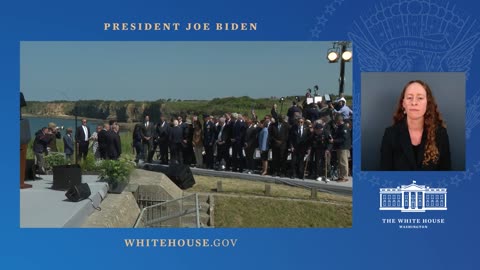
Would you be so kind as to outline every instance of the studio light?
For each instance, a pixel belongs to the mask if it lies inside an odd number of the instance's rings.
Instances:
[[[333,47],[328,50],[327,54],[327,58],[330,63],[336,63],[340,59],[340,67],[339,88],[339,95],[342,95],[344,91],[344,83],[345,67],[345,63],[351,61],[353,54],[351,48],[351,41],[337,41],[333,43]]]
[[[352,52],[350,51],[346,51],[342,53],[342,58],[343,60],[348,62],[349,61],[352,59]]]
[[[329,51],[327,55],[327,59],[328,59],[330,63],[334,63],[338,61],[338,52],[332,49],[330,50]]]

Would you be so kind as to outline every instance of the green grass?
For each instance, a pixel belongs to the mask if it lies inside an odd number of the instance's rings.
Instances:
[[[236,179],[201,176],[195,175],[196,184],[187,191],[192,192],[205,192],[210,193],[216,190],[218,181],[222,181],[223,193],[227,194],[248,195],[256,195],[263,196],[265,189],[265,183],[240,179]],[[279,198],[309,199],[311,194],[310,190],[303,188],[299,188],[281,184],[270,184],[271,188],[271,196]],[[352,203],[352,196],[344,196],[321,192],[317,192],[317,200],[331,202],[350,204]]]
[[[250,198],[219,196],[215,196],[215,227],[222,227],[226,228],[237,227],[271,227],[275,228],[282,227],[289,227],[293,228],[302,227],[310,228],[323,227],[348,228],[352,227],[352,209],[351,205],[336,205],[317,202],[272,199],[264,198]]]
[[[247,96],[231,97],[215,98],[211,100],[181,100],[161,99],[154,101],[140,101],[126,100],[122,101],[96,100],[80,100],[76,102],[68,101],[52,101],[46,102],[30,101],[27,107],[22,108],[22,112],[35,115],[42,115],[46,114],[45,110],[46,104],[52,104],[57,106],[58,111],[47,113],[59,113],[62,115],[73,115],[76,107],[77,114],[83,117],[98,119],[105,119],[111,114],[115,114],[118,122],[133,122],[142,120],[145,113],[151,114],[151,121],[158,121],[161,110],[167,119],[178,116],[211,114],[215,116],[221,115],[227,112],[236,112],[250,117],[250,112],[253,106],[258,117],[263,118],[266,114],[270,114],[270,109],[275,102],[278,106],[278,111],[280,111],[281,105],[278,98],[252,98]],[[295,96],[289,96],[285,98],[282,114],[285,114],[290,106],[292,101],[295,100]],[[347,103],[352,109],[352,96],[346,96]],[[301,99],[300,104],[304,99],[304,93],[298,93]],[[332,99],[336,99],[336,95],[331,95]],[[269,95],[267,90],[265,96]]]

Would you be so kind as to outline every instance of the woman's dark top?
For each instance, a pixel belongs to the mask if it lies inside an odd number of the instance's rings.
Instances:
[[[133,134],[133,142],[136,143],[141,143],[142,141],[143,136],[142,138],[142,136],[141,129],[135,129],[134,133]]]
[[[413,145],[412,143],[412,149],[414,153],[415,161],[418,167],[422,166],[421,165],[422,159],[419,159],[418,157],[418,153],[420,150],[420,145]]]
[[[424,130],[420,144],[416,146],[412,147],[411,140],[406,122],[405,120],[386,129],[383,138],[381,148],[381,160],[380,169],[384,171],[416,171],[420,170],[427,171],[442,171],[451,170],[451,160],[448,134],[446,129],[442,127],[437,127],[436,132],[436,144],[439,151],[439,158],[437,162],[424,165],[423,162],[427,136],[426,130]]]

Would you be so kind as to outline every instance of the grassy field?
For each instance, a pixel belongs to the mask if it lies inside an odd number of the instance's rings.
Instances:
[[[310,200],[310,190],[281,184],[271,184],[271,196],[265,196],[265,183],[238,179],[227,179],[215,177],[195,176],[196,184],[187,191],[192,193],[203,192],[217,194],[215,198],[215,227],[332,227],[352,227],[352,197],[321,192],[317,192],[317,200]],[[216,193],[217,181],[222,181],[223,192]]]
[[[215,227],[225,227],[229,228],[234,227],[250,228],[269,227],[276,228],[285,227],[296,228],[300,227],[307,228],[325,227],[338,228],[350,228],[352,225],[352,205],[336,205],[317,202],[272,199],[266,198],[251,198],[215,196]]]
[[[216,189],[218,181],[222,181],[223,193],[227,194],[248,195],[258,195],[263,196],[265,189],[265,183],[240,179],[236,179],[201,176],[195,176],[196,184],[187,191],[194,193],[195,192],[214,192]],[[303,188],[299,188],[281,184],[271,184],[271,197],[301,199],[310,199],[310,190]],[[331,202],[350,204],[352,203],[352,198],[348,196],[344,196],[321,192],[317,192],[317,200]]]

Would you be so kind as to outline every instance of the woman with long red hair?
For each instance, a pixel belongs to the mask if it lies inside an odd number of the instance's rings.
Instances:
[[[445,124],[440,113],[431,90],[427,83],[420,80],[409,81],[405,86],[398,101],[396,110],[393,117],[393,125],[385,130],[381,147],[381,170],[390,171],[409,171],[424,170],[428,171],[443,170],[450,170],[451,166],[449,140]]]

